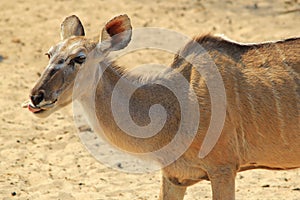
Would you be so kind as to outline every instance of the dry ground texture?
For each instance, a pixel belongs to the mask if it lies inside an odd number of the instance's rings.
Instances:
[[[50,118],[41,120],[34,117],[31,113],[20,107],[20,103],[26,99],[30,89],[47,63],[47,58],[43,55],[51,45],[59,41],[59,29],[61,21],[70,14],[77,14],[85,25],[87,35],[91,37],[97,36],[105,22],[115,15],[126,13],[130,16],[134,27],[161,27],[174,30],[189,36],[210,32],[215,33],[222,33],[235,40],[243,42],[256,42],[268,40],[277,40],[294,36],[300,36],[300,0],[270,0],[260,1],[228,0],[224,1],[212,0],[208,1],[200,0],[167,1],[159,0],[145,1],[133,0],[129,1],[105,0],[74,1],[68,0],[43,1],[31,0],[0,0],[0,7],[0,106],[0,199],[20,199],[41,200],[45,199],[54,200],[60,199],[64,200],[83,199],[87,200],[102,199],[156,199],[159,193],[160,177],[160,172],[138,175],[122,173],[108,168],[95,160],[86,150],[78,138],[76,129],[73,122],[71,106],[53,114]],[[300,200],[300,170],[280,171],[253,170],[238,174],[236,190],[238,199],[277,199]],[[163,63],[171,63],[171,56],[153,51],[145,53],[138,53],[127,66],[150,62]],[[211,199],[210,183],[204,181],[188,189],[185,200]]]

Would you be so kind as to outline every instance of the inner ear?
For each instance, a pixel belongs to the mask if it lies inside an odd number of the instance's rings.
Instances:
[[[72,15],[64,19],[61,25],[61,39],[64,40],[72,36],[84,36],[85,34],[83,26],[80,20],[77,16],[73,15]]]
[[[110,41],[110,44],[113,49],[111,50],[115,50],[124,48],[127,46],[131,39],[132,29],[130,20],[128,16],[126,15],[120,15],[110,20],[105,26],[102,31],[101,40],[99,41]]]

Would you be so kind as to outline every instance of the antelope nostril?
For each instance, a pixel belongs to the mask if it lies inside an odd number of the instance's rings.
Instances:
[[[32,102],[36,107],[44,98],[44,92],[42,91],[38,91],[40,92],[36,95],[31,95],[30,97]]]

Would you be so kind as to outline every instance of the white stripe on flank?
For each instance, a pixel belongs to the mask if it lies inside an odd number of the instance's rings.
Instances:
[[[276,87],[272,81],[271,79],[271,82],[272,88],[271,88],[273,95],[275,99],[275,103],[277,111],[277,113],[279,124],[279,133],[282,139],[286,145],[288,144],[283,134],[284,130],[283,131],[284,123],[283,118],[282,111],[280,103],[280,98],[276,89]],[[271,78],[272,80],[272,77]]]
[[[256,131],[256,134],[257,132],[260,136],[265,137],[259,130],[259,127],[256,120],[257,118],[255,110],[255,106],[254,105],[252,96],[249,94],[248,93],[247,97],[249,101],[249,103],[251,107],[251,115],[253,116],[253,120],[252,120],[254,127]]]
[[[300,75],[290,66],[285,62],[286,59],[284,54],[282,50],[277,46],[279,45],[275,45],[276,49],[279,53],[283,63],[287,70],[290,76],[295,78],[296,79],[300,79]],[[297,91],[297,90],[299,86],[295,80],[294,79],[293,89],[294,95],[295,93],[296,99],[300,100],[300,96],[298,92]],[[300,108],[299,101],[297,101],[297,109],[299,112]]]
[[[279,134],[283,141],[286,145],[288,144],[283,134],[284,130],[283,131],[284,124],[282,112],[280,101],[280,97],[276,89],[276,85],[274,85],[273,80],[272,73],[269,73],[269,71],[267,71],[267,74],[269,78],[270,76],[269,80],[272,88],[271,89],[273,96],[275,100],[275,104],[277,112],[277,116],[279,123]],[[263,58],[265,64],[266,60],[260,53],[258,53],[262,60]],[[259,52],[259,49],[257,49],[255,50]]]
[[[294,82],[293,87],[293,91],[295,95],[297,100],[299,100],[295,103],[297,104],[296,108],[299,113],[300,107],[299,102],[300,96],[298,92],[297,91],[298,87],[300,87],[299,84],[298,86],[296,80],[298,79],[299,81],[300,77],[299,74],[289,65],[285,62],[286,58],[284,53],[280,48],[278,45],[275,45],[276,50],[279,52],[280,57],[282,60],[282,62],[286,68],[286,71],[287,69],[289,75],[292,77],[294,77],[293,84]]]
[[[249,149],[247,148],[246,147],[247,143],[246,142],[244,128],[243,124],[243,120],[241,114],[242,113],[240,103],[240,97],[239,93],[237,89],[238,89],[238,81],[235,76],[233,76],[234,80],[234,89],[236,104],[238,109],[239,123],[241,130],[242,142],[244,157],[246,153],[246,149]]]

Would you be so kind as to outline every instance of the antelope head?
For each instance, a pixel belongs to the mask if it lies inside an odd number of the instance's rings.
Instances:
[[[72,101],[72,96],[75,79],[80,69],[90,67],[87,63],[87,59],[95,59],[99,62],[105,59],[111,51],[115,51],[125,48],[131,40],[131,27],[130,20],[127,15],[120,15],[110,20],[105,26],[102,31],[100,42],[94,42],[86,38],[85,35],[83,26],[78,17],[73,15],[66,18],[61,25],[61,41],[57,44],[51,47],[46,54],[49,59],[49,63],[39,79],[31,91],[29,97],[29,101],[28,101],[22,105],[27,108],[38,117],[47,117],[52,113],[68,104]]]

